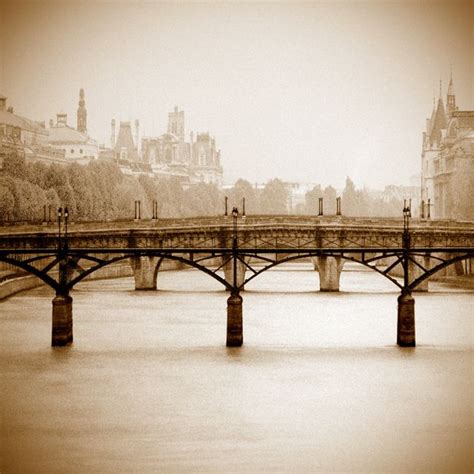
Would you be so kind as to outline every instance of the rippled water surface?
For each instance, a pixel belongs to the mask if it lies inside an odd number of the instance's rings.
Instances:
[[[396,346],[396,288],[376,274],[348,266],[341,278],[341,293],[320,293],[317,274],[303,264],[267,272],[249,284],[244,294],[244,347],[231,349],[225,347],[227,294],[210,278],[196,271],[160,272],[157,292],[135,292],[132,278],[82,283],[74,293],[74,345],[69,348],[50,348],[52,291],[44,288],[22,293],[0,303],[1,405],[1,473],[98,473],[199,472],[208,473],[368,471],[414,472],[471,472],[473,468],[473,313],[474,293],[431,284],[433,292],[416,295],[417,348],[401,349]]]

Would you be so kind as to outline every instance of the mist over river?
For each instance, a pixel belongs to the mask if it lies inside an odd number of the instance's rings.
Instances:
[[[417,348],[399,348],[396,344],[397,288],[378,274],[346,263],[339,293],[319,293],[318,274],[307,264],[293,264],[270,270],[251,282],[243,293],[244,345],[240,348],[225,348],[227,294],[217,282],[196,270],[159,272],[158,291],[134,291],[133,278],[84,282],[73,291],[74,345],[66,348],[51,348],[51,290],[43,287],[11,297],[0,303],[1,407],[1,473],[223,473],[371,471],[412,472],[472,472],[474,436],[473,291],[430,282],[430,293],[415,293]]]

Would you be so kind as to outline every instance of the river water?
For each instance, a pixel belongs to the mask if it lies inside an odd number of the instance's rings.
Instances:
[[[396,344],[396,287],[379,275],[347,264],[341,278],[341,293],[320,293],[317,273],[304,263],[266,272],[252,282],[244,293],[244,347],[228,349],[225,345],[227,294],[211,278],[194,270],[160,272],[157,292],[135,292],[132,278],[84,282],[74,292],[74,345],[69,348],[50,348],[52,290],[42,288],[22,293],[0,303],[1,405],[1,473],[214,473],[374,471],[409,472],[473,472],[473,314],[474,293],[433,283],[429,294],[416,294],[417,348],[400,349]]]

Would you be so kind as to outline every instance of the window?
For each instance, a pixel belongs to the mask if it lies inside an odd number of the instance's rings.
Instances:
[[[72,154],[74,154],[74,149],[71,149],[70,152]]]
[[[80,149],[80,154],[83,154],[83,149]]]

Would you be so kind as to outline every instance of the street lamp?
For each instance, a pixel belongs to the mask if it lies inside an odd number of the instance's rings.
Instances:
[[[58,222],[58,249],[60,249],[61,245],[61,222],[62,214],[63,210],[62,207],[59,207],[57,212]]]
[[[64,247],[67,248],[68,246],[67,236],[67,232],[68,228],[67,229],[68,223],[68,218],[69,216],[68,207],[65,207],[64,211],[65,227],[65,240]]]
[[[409,205],[408,206],[405,198],[404,203],[403,213],[404,221],[404,245],[407,249],[409,246],[409,221],[411,217],[411,209]]]
[[[237,222],[238,214],[238,209],[237,207],[233,207],[232,211],[233,223],[233,245],[236,245],[237,237]]]
[[[233,241],[232,245],[233,267],[233,287],[232,292],[236,292],[237,282],[237,221],[239,212],[237,207],[233,207],[232,211],[233,225]]]
[[[318,216],[323,216],[323,199],[321,196],[319,199],[319,209]]]

